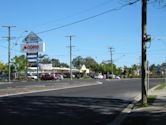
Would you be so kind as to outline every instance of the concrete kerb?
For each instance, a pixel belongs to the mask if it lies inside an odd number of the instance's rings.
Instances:
[[[5,97],[18,95],[29,94],[41,92],[45,92],[59,90],[67,89],[74,88],[83,87],[97,85],[103,84],[104,83],[98,81],[92,84],[92,83],[78,85],[64,86],[60,88],[46,89],[42,90],[38,90],[26,92],[21,92],[12,94],[8,94],[0,95],[0,97]]]
[[[0,86],[2,84],[12,84],[14,82],[0,82]]]
[[[121,79],[104,79],[107,81],[114,81],[127,80],[138,80],[140,78],[123,78]]]
[[[149,94],[152,92],[162,84],[158,84],[160,85],[157,85],[152,88],[148,91],[148,95]]]
[[[134,98],[133,102],[130,104],[123,110],[122,111],[112,122],[107,125],[121,125],[127,116],[129,112],[130,113],[131,112],[135,104],[139,102],[137,101],[140,101],[141,97],[141,94],[140,94],[135,97]],[[150,89],[148,93],[150,93],[154,91],[158,86],[161,86],[159,85],[155,86],[154,87]]]

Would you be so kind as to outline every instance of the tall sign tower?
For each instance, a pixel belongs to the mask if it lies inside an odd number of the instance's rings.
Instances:
[[[39,79],[39,62],[38,60],[39,52],[44,52],[45,48],[45,44],[42,42],[41,38],[36,35],[35,33],[31,32],[23,39],[23,44],[21,44],[21,52],[26,53],[26,58],[27,56],[28,63],[27,67],[36,67],[37,71],[37,76]]]

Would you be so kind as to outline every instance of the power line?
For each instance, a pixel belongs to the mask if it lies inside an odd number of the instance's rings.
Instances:
[[[88,8],[84,10],[77,12],[71,15],[65,16],[67,17],[62,17],[58,19],[52,20],[54,21],[49,21],[42,24],[40,24],[32,28],[36,28],[47,25],[51,23],[52,23],[64,20],[78,15],[91,11],[97,8],[102,6],[107,5],[111,2],[113,1],[111,0],[107,0],[105,1],[100,3],[90,8]]]
[[[20,51],[12,48],[9,50],[16,52],[20,52]],[[1,48],[8,49],[8,47],[3,45],[0,45]]]
[[[70,26],[76,24],[87,21],[88,20],[95,18],[99,16],[101,16],[111,12],[120,10],[125,7],[131,5],[132,5],[138,2],[140,0],[135,0],[135,1],[127,3],[127,4],[122,5],[119,7],[118,7],[111,9],[105,11],[95,15],[82,19],[78,20],[74,22],[62,25],[58,27],[53,28],[39,32],[36,34],[40,34],[48,32],[59,29]]]

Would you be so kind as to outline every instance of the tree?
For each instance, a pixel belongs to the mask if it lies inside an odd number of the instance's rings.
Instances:
[[[60,61],[58,59],[52,58],[54,59],[51,59],[52,66],[55,67],[60,67],[61,65]]]
[[[112,73],[112,64],[110,63],[107,64],[107,63],[102,62],[102,64],[100,64],[100,71],[105,74],[108,73]],[[119,73],[119,71],[118,73],[117,68],[115,64],[113,64],[113,71],[117,76]]]
[[[80,69],[82,65],[84,65],[88,68],[93,71],[98,71],[99,70],[99,66],[97,62],[95,61],[96,60],[91,57],[82,58],[81,56],[76,56],[78,57],[74,58],[72,62],[73,66],[79,69]]]
[[[62,63],[58,60],[60,59],[57,59],[53,58],[52,60],[51,58],[51,63],[53,67],[68,67],[70,66],[65,63]]]
[[[0,63],[0,73],[7,73],[8,69],[8,66],[5,64],[1,62]]]
[[[65,63],[60,63],[60,67],[65,67],[69,68],[69,65]]]
[[[42,58],[40,61],[39,59],[39,63],[46,64],[50,64],[51,62],[51,60],[47,57]]]
[[[138,77],[139,73],[139,66],[135,64],[134,63],[131,67],[131,77]]]
[[[16,69],[19,73],[24,72],[26,72],[28,61],[25,55],[20,55],[22,56],[15,56],[13,59],[14,62],[13,62]]]
[[[154,64],[152,64],[149,69],[150,69],[151,72],[154,73],[156,72],[157,66]]]
[[[81,67],[84,63],[84,58],[80,57],[82,56],[78,56],[72,60],[72,62],[73,66],[79,69],[81,68]]]
[[[122,75],[122,69],[118,67],[117,66],[116,73],[115,71],[116,75]]]
[[[129,70],[127,66],[124,66],[123,74],[125,78],[129,76]]]
[[[96,71],[98,67],[98,63],[91,57],[87,57],[85,58],[84,59],[84,63],[86,67],[94,71]]]
[[[162,63],[161,65],[161,69],[164,70],[166,69],[166,63]]]

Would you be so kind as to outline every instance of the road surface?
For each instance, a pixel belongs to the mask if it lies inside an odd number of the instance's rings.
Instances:
[[[76,88],[67,89],[55,91],[44,92],[29,94],[13,96],[0,98],[0,124],[3,125],[62,125],[106,125],[112,121],[128,104],[132,102],[133,98],[139,93],[141,92],[141,83],[139,79],[134,79],[132,80],[102,80],[103,84],[92,86]],[[162,80],[151,79],[150,83],[150,87],[162,82]]]

